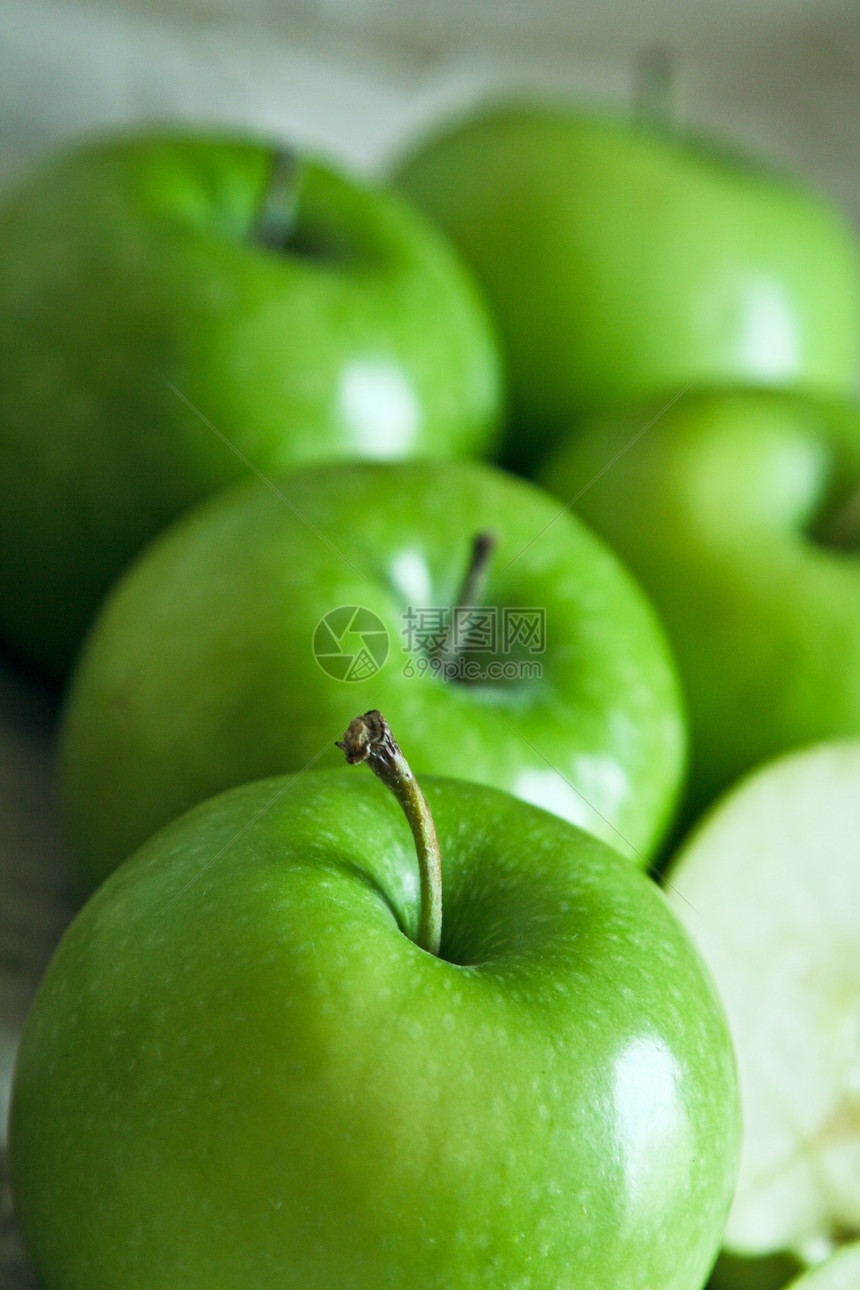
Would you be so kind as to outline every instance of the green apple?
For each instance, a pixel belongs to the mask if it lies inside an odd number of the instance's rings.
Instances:
[[[536,487],[480,463],[334,463],[293,473],[270,488],[255,479],[207,502],[156,541],[121,582],[102,610],[73,681],[61,733],[63,797],[69,837],[91,883],[99,880],[158,828],[198,802],[236,784],[336,759],[332,742],[356,707],[380,707],[408,734],[416,768],[501,787],[594,831],[642,862],[652,853],[676,802],[685,759],[685,727],[676,675],[657,616],[615,557],[576,520]],[[476,531],[495,535],[484,594],[475,598],[495,632],[444,667],[423,624],[454,614]],[[347,674],[332,667],[342,659],[365,661]]]
[[[823,1263],[791,1283],[787,1290],[855,1290],[860,1283],[860,1242],[855,1241],[839,1250]]]
[[[848,221],[816,193],[708,143],[642,122],[538,105],[488,109],[425,143],[400,165],[397,180],[440,224],[469,261],[494,307],[510,363],[515,436],[510,452],[526,467],[583,412],[623,399],[673,394],[691,382],[737,383],[843,392],[855,389],[860,357],[860,258]]]
[[[424,782],[441,854],[443,918],[438,956],[417,944],[423,874],[398,804],[369,775],[343,768],[242,786],[200,806],[158,835],[103,885],[67,932],[41,986],[19,1050],[10,1121],[11,1166],[18,1218],[45,1290],[448,1290],[480,1286],[492,1290],[699,1290],[718,1247],[735,1177],[738,1128],[734,1063],[720,1008],[700,961],[656,886],[604,843],[541,810],[483,786],[429,776]]]
[[[699,809],[747,768],[783,750],[830,736],[860,734],[860,516],[850,498],[860,482],[860,416],[854,408],[826,407],[790,396],[764,392],[690,392],[664,412],[657,404],[591,418],[547,466],[541,478],[616,547],[654,599],[676,651],[689,706],[691,729],[691,805]]]
[[[860,1230],[860,951],[860,870],[857,839],[860,834],[860,742],[847,740],[817,745],[785,756],[755,771],[714,808],[683,848],[668,872],[669,901],[702,953],[726,1009],[738,1060],[744,1129],[739,1180],[724,1241],[732,1253],[751,1256],[791,1251],[803,1259],[816,1259],[843,1235]]]
[[[380,459],[481,454],[491,446],[500,414],[500,363],[487,312],[467,272],[425,219],[398,196],[256,141],[168,136],[109,140],[68,153],[20,188],[0,211],[0,549],[0,631],[18,650],[58,673],[67,668],[100,598],[137,550],[176,513],[252,467],[267,473],[312,460],[360,455]]]

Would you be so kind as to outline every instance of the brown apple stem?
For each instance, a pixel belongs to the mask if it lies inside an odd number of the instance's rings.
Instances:
[[[486,582],[490,560],[497,543],[496,535],[486,532],[480,532],[473,538],[472,556],[457,599],[457,608],[473,606],[480,603]]]
[[[656,126],[668,132],[674,132],[679,127],[679,114],[677,64],[671,49],[665,45],[655,44],[640,50],[636,58],[634,71],[635,119],[641,125]]]
[[[441,942],[442,906],[441,856],[433,818],[423,793],[380,711],[372,710],[352,720],[343,738],[336,746],[343,750],[350,765],[366,762],[374,773],[392,792],[406,815],[414,840],[419,864],[421,905],[417,945],[438,957]]]
[[[824,545],[847,550],[856,547],[860,538],[860,487],[857,487],[846,497],[835,511],[815,533],[815,539]]]
[[[281,250],[286,246],[295,224],[297,197],[297,179],[299,164],[297,154],[288,148],[278,148],[272,154],[269,173],[255,224],[254,239],[257,243],[273,250]]]
[[[464,611],[480,605],[486,584],[490,561],[498,541],[494,534],[480,531],[473,540],[471,558],[454,607],[444,643],[434,656],[435,662],[442,667],[454,663],[463,650],[468,627],[469,619],[462,620]]]

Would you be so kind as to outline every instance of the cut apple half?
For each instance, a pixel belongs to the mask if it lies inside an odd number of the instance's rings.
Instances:
[[[747,776],[715,806],[685,844],[666,877],[670,901],[707,961],[726,1010],[738,1060],[744,1127],[740,1178],[724,1241],[732,1253],[752,1256],[790,1250],[805,1262],[818,1262],[837,1242],[860,1233],[860,741],[826,743],[779,758]]]

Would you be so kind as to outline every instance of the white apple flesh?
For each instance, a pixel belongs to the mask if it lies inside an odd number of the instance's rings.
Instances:
[[[736,1253],[755,1256],[788,1249],[807,1259],[820,1257],[833,1241],[860,1229],[860,796],[860,742],[846,741],[820,745],[785,756],[753,773],[716,806],[687,843],[668,874],[671,902],[704,956],[723,999],[738,1057],[744,1127],[740,1180],[726,1230],[726,1247]]]

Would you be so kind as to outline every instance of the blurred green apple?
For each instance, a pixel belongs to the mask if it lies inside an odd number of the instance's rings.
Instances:
[[[488,315],[467,272],[425,219],[398,196],[256,142],[170,136],[110,140],[68,153],[21,187],[0,210],[0,594],[0,632],[18,651],[57,673],[66,669],[101,597],[138,548],[178,512],[252,466],[268,474],[305,461],[331,458],[480,455],[491,446],[500,414],[500,365]]]
[[[115,589],[98,618],[71,687],[62,733],[63,798],[68,834],[91,883],[99,880],[158,828],[194,804],[230,786],[337,757],[331,744],[357,707],[382,709],[408,735],[415,769],[489,783],[581,824],[644,864],[662,835],[677,798],[685,760],[686,729],[674,667],[655,613],[619,562],[583,525],[538,488],[478,463],[344,463],[294,472],[271,489],[255,479],[205,503],[153,544]],[[476,531],[494,534],[496,542],[469,647],[445,666],[431,638],[457,607]]]
[[[627,561],[653,599],[676,650],[691,721],[691,810],[700,809],[745,769],[785,749],[831,736],[860,734],[860,508],[854,502],[860,482],[860,417],[854,407],[823,406],[790,396],[762,392],[720,391],[689,393],[662,414],[658,404],[590,418],[545,468],[542,480],[576,509]]]
[[[700,1290],[719,1244],[735,1178],[738,1132],[735,1067],[721,1009],[698,957],[656,886],[604,843],[541,810],[486,787],[428,776],[424,783],[441,849],[442,915],[440,954],[418,947],[420,873],[409,832],[395,799],[364,773],[340,768],[240,787],[199,807],[158,835],[103,885],[67,932],[41,985],[18,1052],[10,1125],[10,1157],[18,1218],[45,1290],[456,1290],[480,1286],[490,1290]]]
[[[515,428],[509,452],[526,467],[584,412],[626,398],[669,397],[691,382],[736,382],[842,393],[855,390],[860,362],[860,259],[848,221],[818,194],[704,141],[643,122],[603,118],[566,108],[513,106],[487,110],[428,141],[400,164],[397,183],[437,220],[474,268],[496,312],[510,364]]]

